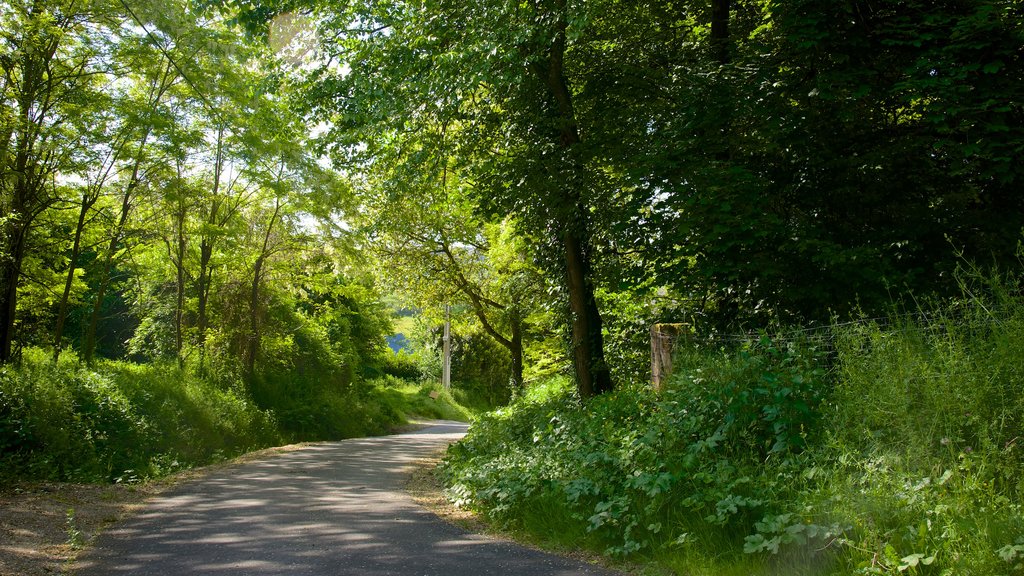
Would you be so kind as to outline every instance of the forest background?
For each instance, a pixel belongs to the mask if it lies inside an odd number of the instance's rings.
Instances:
[[[456,333],[457,400],[481,410],[518,398],[508,416],[490,417],[445,467],[455,497],[515,526],[528,526],[530,516],[565,519],[549,532],[587,541],[613,555],[667,555],[722,571],[710,551],[730,546],[763,568],[788,544],[799,548],[797,565],[881,573],[985,566],[979,573],[1019,570],[1024,544],[1019,502],[1021,411],[1018,317],[1024,130],[1024,8],[1018,0],[954,2],[881,1],[447,1],[134,3],[99,0],[5,0],[0,6],[0,461],[4,477],[110,481],[143,478],[285,440],[327,439],[383,431],[412,412],[467,417],[451,395],[431,398],[442,311],[450,304]],[[811,503],[859,489],[851,479],[864,466],[890,474],[879,499],[913,486],[981,486],[962,498],[970,525],[944,525],[946,492],[905,518],[859,520],[873,497],[821,511]],[[662,397],[649,392],[649,327],[658,322],[681,323],[690,358]],[[395,354],[384,344],[398,318],[415,351]],[[640,467],[634,450],[650,432],[653,471]],[[596,461],[612,465],[614,481],[581,477]],[[844,414],[864,417],[865,436],[848,433]],[[501,453],[518,438],[524,442],[522,461]],[[893,368],[920,352],[917,374]],[[791,478],[829,479],[799,492]],[[568,438],[603,438],[600,446],[562,444]],[[950,397],[975,408],[951,413]],[[701,460],[714,447],[726,460]]]

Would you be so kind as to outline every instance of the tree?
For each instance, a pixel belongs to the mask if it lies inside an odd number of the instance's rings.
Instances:
[[[955,291],[953,273],[960,252],[974,261],[1011,263],[1022,225],[1020,198],[1005,187],[1020,180],[1008,150],[1019,144],[1021,55],[1014,51],[1024,32],[1019,13],[1001,2],[955,3],[858,2],[843,4],[809,1],[780,4],[733,2],[730,60],[725,67],[714,53],[702,52],[699,39],[663,57],[683,80],[669,87],[671,97],[656,107],[647,144],[639,142],[647,168],[630,175],[642,199],[658,208],[647,235],[658,240],[645,263],[666,281],[708,303],[704,311],[724,324],[740,321],[827,321],[833,313],[881,312],[896,294]]]
[[[95,352],[102,307],[110,284],[112,271],[120,255],[127,254],[125,243],[128,239],[130,218],[136,210],[150,173],[157,169],[159,155],[153,142],[160,137],[158,125],[170,122],[162,105],[169,92],[181,79],[174,69],[174,64],[152,47],[135,39],[121,43],[126,53],[124,60],[132,65],[124,73],[132,79],[132,86],[117,101],[127,129],[131,130],[128,147],[121,154],[123,176],[120,181],[120,193],[109,214],[106,245],[98,256],[101,264],[95,275],[93,304],[85,329],[82,347],[82,356],[87,363],[91,363]]]
[[[510,359],[512,388],[523,386],[524,354],[523,341],[527,320],[543,282],[530,267],[526,247],[514,241],[509,232],[515,229],[511,221],[488,223],[474,217],[464,195],[452,190],[440,206],[431,203],[429,193],[418,194],[416,202],[408,202],[401,196],[392,196],[393,201],[376,204],[368,201],[368,247],[380,258],[392,288],[418,307],[438,309],[456,303],[464,303],[486,334],[507,351]],[[364,202],[372,195],[364,193]]]
[[[71,119],[74,131],[83,141],[76,171],[82,181],[77,223],[74,230],[64,289],[59,303],[54,332],[53,354],[56,361],[63,345],[63,334],[69,307],[69,300],[80,258],[85,247],[82,242],[90,214],[94,209],[101,212],[106,208],[100,200],[110,194],[109,188],[121,186],[120,214],[115,219],[116,223],[109,232],[110,241],[98,276],[93,314],[87,326],[82,353],[87,363],[92,361],[100,307],[103,301],[115,252],[119,246],[144,168],[143,164],[161,100],[177,78],[171,74],[171,64],[140,45],[137,38],[123,32],[120,36],[108,35],[105,61],[101,69],[105,91],[97,89],[89,112]],[[108,79],[113,76],[130,79],[120,85],[113,84]]]
[[[592,251],[588,209],[579,188],[583,183],[578,176],[568,178],[568,186],[559,189],[562,193],[558,200],[568,217],[568,223],[560,225],[561,243],[564,254],[569,303],[572,317],[572,348],[577,384],[583,398],[612,389],[610,371],[605,362],[601,319],[595,298],[591,268]],[[567,46],[568,15],[566,0],[555,0],[553,6],[547,10],[541,10],[538,16],[543,20],[553,21],[553,29],[539,31],[542,37],[551,36],[550,45],[539,56],[533,54],[529,64],[534,76],[548,89],[548,101],[541,104],[542,109],[554,107],[556,111],[554,124],[558,127],[557,138],[568,158],[562,162],[567,163],[572,175],[583,170],[571,156],[573,148],[581,143],[581,137],[575,110],[573,94],[568,83],[565,62]]]
[[[552,229],[552,243],[557,246],[572,330],[571,346],[580,394],[585,397],[611,389],[612,384],[603,355],[601,320],[594,298],[590,214],[595,198],[586,193],[598,179],[578,150],[582,139],[565,57],[576,38],[569,33],[569,22],[579,12],[562,0],[509,6],[495,1],[472,4],[445,1],[432,4],[397,2],[355,3],[344,8],[322,5],[309,6],[324,31],[323,55],[306,91],[312,116],[330,121],[328,145],[342,164],[357,170],[371,168],[376,157],[385,149],[404,150],[413,160],[455,155],[469,172],[465,178],[476,181],[481,204],[497,213],[516,213],[531,225]],[[451,125],[464,141],[445,145],[448,151],[441,155],[412,145],[418,131]],[[495,153],[509,158],[505,166],[518,186],[495,183],[490,157]],[[242,21],[261,23],[275,7],[263,5],[240,16]],[[515,140],[501,143],[502,134]]]
[[[67,124],[89,99],[92,92],[96,44],[84,40],[85,26],[90,16],[84,6],[60,1],[28,0],[5,4],[0,14],[0,71],[2,78],[0,101],[3,107],[0,152],[4,155],[0,162],[0,285],[0,362],[8,362],[12,358],[18,303],[18,292],[33,225],[40,215],[58,201],[56,179],[60,170],[68,166],[78,143],[77,135],[69,131]]]
[[[161,123],[141,132],[145,138],[151,138],[154,151],[174,166],[175,174],[166,174],[160,193],[165,209],[157,217],[166,255],[173,269],[175,301],[173,318],[175,349],[180,363],[184,363],[187,348],[193,345],[198,354],[200,371],[205,369],[207,338],[214,322],[211,305],[216,293],[219,271],[225,271],[241,258],[235,242],[244,229],[243,212],[259,191],[259,183],[253,181],[250,166],[261,161],[264,155],[279,156],[276,151],[261,148],[261,140],[248,135],[258,130],[273,132],[278,126],[264,124],[257,127],[252,124],[253,112],[265,96],[266,71],[255,65],[261,53],[252,46],[245,45],[237,32],[214,20],[203,18],[188,23],[195,16],[180,6],[181,18],[166,23],[157,17],[154,25],[172,27],[163,32],[169,40],[162,40],[147,29],[147,36],[155,43],[167,66],[143,78],[150,83],[148,94],[155,111],[165,99],[170,111],[159,115],[151,112],[150,118]],[[130,194],[137,186],[129,185],[121,214],[125,218],[130,210]],[[194,46],[206,47],[198,54]],[[102,299],[96,298],[96,311]],[[111,255],[116,242],[111,240]]]
[[[363,232],[365,247],[379,259],[383,276],[394,291],[418,308],[440,310],[452,304],[463,303],[472,313],[482,330],[509,353],[513,388],[523,384],[523,337],[526,317],[535,298],[528,290],[514,289],[519,275],[530,267],[521,260],[500,270],[491,257],[497,239],[506,250],[512,249],[508,238],[498,231],[515,229],[510,222],[494,223],[475,214],[470,183],[463,176],[446,143],[460,139],[458,125],[423,122],[418,133],[405,137],[403,146],[381,148],[355,185],[362,206],[352,222]],[[415,150],[414,154],[406,154],[405,149]]]
[[[251,378],[256,373],[257,358],[261,349],[265,284],[272,275],[275,257],[280,259],[300,251],[308,240],[295,230],[299,215],[298,207],[303,205],[302,193],[312,193],[318,183],[319,170],[313,167],[304,150],[305,141],[297,117],[280,102],[260,101],[250,127],[251,133],[247,139],[252,156],[248,165],[247,176],[262,190],[262,195],[256,198],[248,216],[250,240],[245,244],[257,247],[252,258],[248,308],[248,328],[243,359],[245,373]]]
[[[276,249],[271,242],[281,215],[281,199],[275,197],[272,211],[265,226],[262,240],[253,267],[249,306],[250,310],[249,319],[249,331],[248,346],[244,357],[246,374],[252,376],[255,372],[256,359],[260,349],[261,334],[260,327],[260,310],[261,290],[265,277],[265,268],[268,258],[272,256]]]

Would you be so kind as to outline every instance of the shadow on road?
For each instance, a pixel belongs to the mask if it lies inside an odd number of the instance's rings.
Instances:
[[[542,575],[612,574],[605,570],[465,533],[416,506],[400,488],[413,462],[462,437],[466,425],[442,421],[415,433],[317,444],[259,461],[232,467],[162,495],[134,517],[100,536],[94,548],[79,560],[75,574],[86,576],[116,574],[210,574],[411,575],[480,576],[486,574]]]

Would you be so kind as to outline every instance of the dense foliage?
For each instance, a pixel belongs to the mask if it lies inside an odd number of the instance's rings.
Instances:
[[[867,320],[817,331],[756,338],[734,348],[724,344],[681,354],[673,382],[661,396],[646,388],[622,389],[589,402],[584,412],[564,382],[536,389],[513,405],[478,420],[467,439],[450,450],[443,469],[452,497],[498,522],[561,544],[583,543],[614,556],[653,559],[687,574],[1015,574],[1024,569],[1023,461],[1019,445],[1024,429],[1024,396],[1019,384],[1024,368],[1024,303],[1016,293],[994,300],[964,300],[886,322]]]
[[[0,464],[20,475],[71,479],[143,476],[271,442],[376,433],[408,412],[464,417],[451,398],[482,407],[518,397],[513,407],[484,418],[446,464],[454,495],[503,522],[588,542],[619,556],[652,555],[692,572],[1019,572],[1024,546],[1020,507],[1021,313],[1018,289],[987,299],[964,297],[918,318],[871,322],[899,303],[957,296],[957,266],[1017,271],[1024,216],[1024,8],[1019,0],[529,0],[244,0],[109,2],[105,0],[0,0]],[[675,378],[661,397],[647,390],[649,327],[654,322],[684,323],[693,342],[716,345],[681,353]],[[453,324],[457,389],[437,399],[396,377],[437,379],[439,325]],[[412,351],[395,355],[384,346],[399,307],[418,310]],[[768,335],[735,347],[721,335],[769,326]]]
[[[925,2],[902,0],[855,2],[734,0],[652,2],[546,0],[515,3],[486,0],[330,2],[223,2],[256,33],[271,19],[304,14],[303,65],[293,76],[309,118],[326,124],[319,141],[339,166],[358,173],[380,218],[373,221],[404,257],[419,258],[436,282],[459,266],[437,270],[436,257],[452,244],[484,260],[488,250],[473,228],[511,218],[543,275],[546,296],[531,305],[558,311],[579,391],[585,396],[610,388],[609,372],[630,380],[636,345],[625,332],[629,322],[690,321],[702,331],[796,321],[827,322],[832,314],[881,313],[895,296],[956,293],[953,272],[960,258],[997,266],[1012,265],[1024,220],[1019,188],[1021,175],[1024,15],[1016,1]],[[470,302],[481,293],[478,284],[447,278],[448,298]]]
[[[26,349],[21,367],[0,367],[0,481],[41,480],[92,482],[137,482],[228,458],[248,451],[302,440],[335,439],[386,433],[412,416],[467,420],[469,413],[436,385],[426,386],[388,377],[371,379],[344,389],[326,389],[309,374],[304,378],[293,374],[289,383],[260,384],[260,397],[254,401],[241,378],[216,380],[181,369],[171,360],[145,364],[105,360],[90,369],[66,352],[55,365],[42,349]],[[279,389],[287,389],[288,397],[266,397]]]
[[[292,337],[297,331],[327,347],[319,361],[356,373],[381,359],[382,338],[391,327],[368,274],[359,270],[348,246],[332,229],[350,197],[340,176],[319,166],[300,118],[291,111],[281,81],[281,63],[267,47],[250,41],[220,18],[200,13],[186,3],[138,5],[52,2],[4,2],[0,7],[3,33],[0,44],[0,206],[1,362],[15,360],[23,346],[49,347],[55,360],[63,348],[74,347],[88,364],[99,356],[153,360],[171,358],[202,371],[234,364],[246,377],[294,359]]]
[[[283,56],[188,2],[129,3],[4,0],[0,6],[0,476],[84,480],[140,478],[283,441],[329,439],[384,432],[412,412],[466,418],[448,396],[431,400],[426,389],[388,377],[402,370],[384,344],[392,329],[391,310],[383,301],[370,263],[360,255],[344,221],[354,212],[350,182],[321,163],[287,86]]]
[[[634,120],[632,133],[620,132],[621,121],[606,123],[644,154],[623,156],[622,168],[633,186],[626,218],[637,225],[627,244],[646,242],[651,247],[638,274],[664,274],[663,282],[703,302],[716,324],[751,317],[827,321],[830,315],[858,308],[872,315],[882,312],[894,295],[956,292],[953,274],[959,253],[978,262],[1015,266],[1024,210],[1018,193],[1024,109],[1020,106],[1024,66],[1019,48],[1024,38],[1024,16],[1018,3],[1001,1],[941,2],[836,2],[802,0],[793,2],[733,1],[729,59],[723,63],[707,50],[703,14],[696,5],[687,24],[654,28],[664,44],[641,48],[647,67],[639,74],[654,81],[651,91],[636,90],[654,112]],[[632,86],[619,80],[622,93]]]
[[[98,370],[90,370],[66,354],[58,366],[48,362],[42,350],[28,350],[21,368],[4,367],[0,376],[0,477],[5,481],[19,477],[61,480],[130,482],[161,475],[254,449],[279,444],[283,438],[271,413],[259,410],[239,392],[239,388],[219,388],[185,373],[172,364],[134,365],[127,363],[104,363]]]

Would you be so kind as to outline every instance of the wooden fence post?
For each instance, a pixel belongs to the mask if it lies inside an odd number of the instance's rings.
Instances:
[[[663,391],[673,370],[672,361],[673,352],[678,342],[683,335],[684,324],[659,323],[651,326],[651,351],[652,385],[657,392]]]

